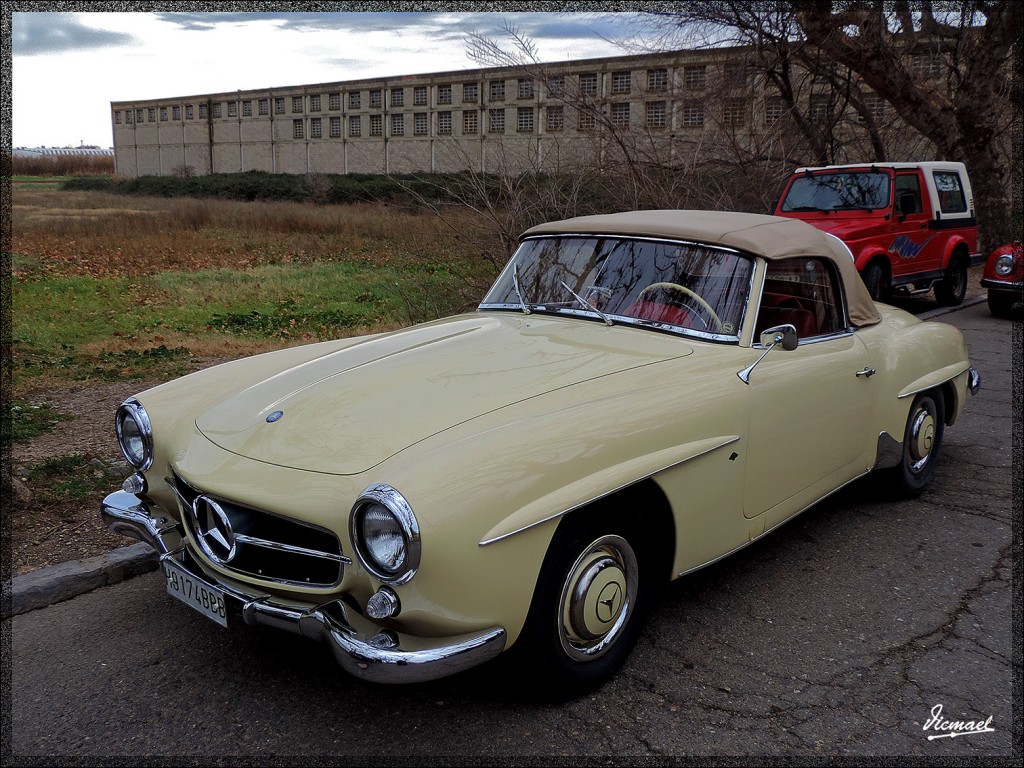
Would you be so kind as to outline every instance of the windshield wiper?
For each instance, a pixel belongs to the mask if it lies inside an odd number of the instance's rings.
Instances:
[[[589,307],[593,311],[609,326],[613,326],[613,323],[609,316],[604,313],[588,300],[583,298],[563,281],[559,282],[581,305]]]
[[[513,285],[523,313],[529,315],[531,311],[524,300],[521,290],[519,278],[519,272],[518,263],[515,263],[513,269]]]

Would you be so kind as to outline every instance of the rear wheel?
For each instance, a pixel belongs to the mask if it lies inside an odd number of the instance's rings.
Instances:
[[[622,665],[637,640],[654,592],[654,580],[649,533],[639,520],[619,514],[614,516],[603,511],[590,515],[585,510],[578,519],[564,519],[553,540],[541,571],[527,623],[519,640],[520,664],[528,666],[532,686],[539,682],[551,696],[562,697],[576,695],[602,684]]]
[[[966,292],[968,277],[968,261],[961,255],[954,255],[951,262],[947,268],[943,279],[935,284],[935,295],[940,304],[946,306],[958,306],[963,302]]]
[[[862,279],[865,284],[872,299],[876,301],[887,301],[890,291],[886,272],[882,264],[878,261],[873,261],[862,271]]]
[[[903,449],[900,464],[891,470],[894,489],[898,495],[909,498],[919,496],[929,484],[934,474],[936,460],[940,449],[944,431],[944,403],[940,392],[932,391],[919,394],[914,399],[908,417],[903,443]]]

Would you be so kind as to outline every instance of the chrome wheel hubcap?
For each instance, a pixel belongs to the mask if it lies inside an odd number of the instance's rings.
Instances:
[[[571,568],[562,590],[559,614],[559,638],[564,651],[572,658],[581,661],[594,659],[606,652],[621,634],[629,617],[636,599],[638,570],[635,553],[629,543],[620,536],[604,536],[587,546]]]
[[[920,472],[926,465],[930,458],[935,438],[935,420],[933,415],[927,408],[922,408],[916,415],[912,423],[909,447],[911,464],[910,469],[915,473]]]

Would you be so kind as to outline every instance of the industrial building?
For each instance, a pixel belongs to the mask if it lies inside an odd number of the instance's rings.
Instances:
[[[445,72],[111,103],[116,172],[124,176],[223,173],[257,170],[275,173],[386,173],[563,169],[582,162],[604,162],[624,153],[671,165],[683,154],[709,156],[718,152],[793,139],[786,117],[792,106],[748,64],[749,48],[724,48]],[[810,118],[824,123],[849,110],[848,103],[837,105],[836,80],[805,72],[799,96]],[[875,93],[858,93],[861,112],[881,124],[888,119],[885,103]]]

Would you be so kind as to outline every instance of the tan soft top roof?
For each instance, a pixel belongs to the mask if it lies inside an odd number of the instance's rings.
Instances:
[[[857,271],[849,250],[837,239],[797,219],[746,213],[715,211],[649,210],[579,217],[541,224],[526,231],[522,237],[550,234],[597,234],[645,236],[717,244],[743,251],[771,260],[803,256],[825,257],[835,263],[843,281],[852,323],[858,327],[879,323],[880,316]]]

